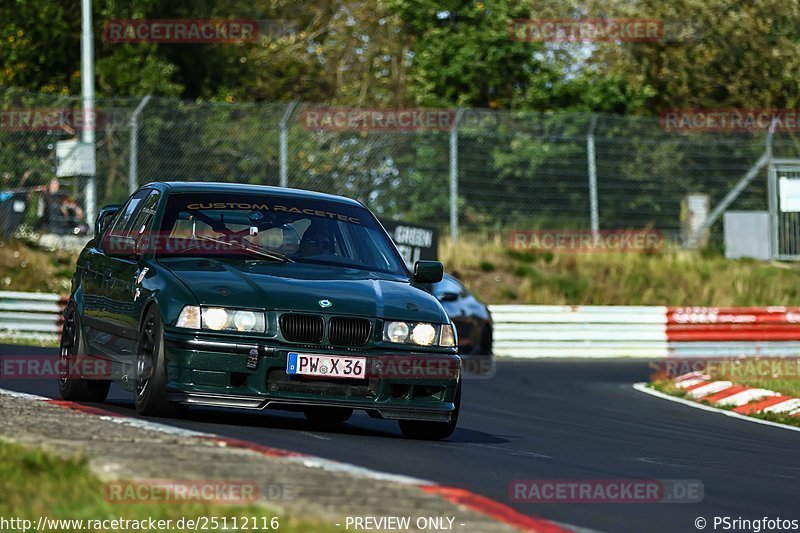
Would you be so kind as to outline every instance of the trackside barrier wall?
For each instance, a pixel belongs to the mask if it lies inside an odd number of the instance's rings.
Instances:
[[[494,354],[501,356],[526,358],[541,357],[718,357],[744,355],[779,356],[800,356],[800,307],[731,308],[642,306],[565,306],[495,305],[490,307],[494,321]]]
[[[800,307],[731,308],[643,306],[570,306],[494,305],[490,307],[494,321],[494,354],[501,356],[526,358],[543,357],[636,357],[657,358],[670,356],[679,357],[716,357],[744,355],[779,356],[800,356]],[[8,291],[0,291],[0,335],[21,339],[57,340],[61,329],[67,297],[55,294]]]
[[[63,320],[62,312],[67,302],[67,297],[55,294],[6,291],[0,291],[0,334],[8,337],[39,340],[58,340]]]

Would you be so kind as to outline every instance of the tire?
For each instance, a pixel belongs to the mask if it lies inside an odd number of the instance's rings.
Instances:
[[[348,408],[328,407],[312,407],[304,409],[304,414],[307,419],[315,425],[326,426],[334,426],[346,422],[353,415],[353,410]]]
[[[449,422],[437,422],[406,420],[401,420],[398,422],[401,430],[404,436],[411,439],[424,440],[439,440],[444,439],[452,435],[456,428],[460,410],[462,384],[459,382],[457,389],[454,403],[455,407]]]
[[[135,408],[140,415],[149,416],[177,417],[186,414],[187,406],[168,401],[166,395],[166,369],[163,338],[163,326],[159,312],[155,307],[151,307],[146,313],[140,329],[135,370],[134,393]]]
[[[61,398],[67,401],[101,403],[106,400],[111,384],[111,380],[93,380],[69,377],[70,369],[77,368],[76,364],[79,360],[87,355],[81,327],[79,314],[74,303],[70,302],[65,311],[59,351],[61,368],[61,376],[58,381],[58,388]]]

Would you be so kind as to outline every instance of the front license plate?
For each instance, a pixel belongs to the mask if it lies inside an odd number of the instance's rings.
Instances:
[[[326,355],[304,354],[289,352],[287,360],[286,373],[292,375],[322,376],[333,378],[349,378],[364,379],[366,371],[366,358],[362,357],[330,356]]]

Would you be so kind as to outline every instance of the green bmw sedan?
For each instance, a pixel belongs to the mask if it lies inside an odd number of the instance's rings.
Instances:
[[[439,439],[449,437],[457,425],[461,394],[461,366],[454,327],[440,303],[424,287],[442,280],[442,263],[419,260],[410,272],[383,227],[362,203],[343,197],[291,189],[224,183],[158,182],[143,186],[122,205],[106,206],[98,213],[94,236],[78,257],[59,350],[64,371],[58,385],[65,400],[104,402],[113,380],[133,394],[136,408],[142,415],[176,416],[192,405],[258,410],[269,408],[300,411],[314,423],[332,425],[347,421],[355,410],[363,410],[372,417],[397,420],[404,435],[412,438]]]

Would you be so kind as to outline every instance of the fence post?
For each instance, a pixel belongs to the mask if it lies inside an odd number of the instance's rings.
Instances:
[[[97,125],[97,116],[95,112],[94,46],[92,27],[92,0],[81,0],[81,77],[82,109],[84,120],[81,142],[87,147],[87,151],[82,152],[90,158],[89,171],[85,188],[85,211],[89,235],[92,235],[96,214],[96,170],[95,129]],[[87,117],[92,117],[93,123],[87,124]]]
[[[129,171],[129,178],[128,183],[129,195],[131,195],[138,189],[138,117],[151,98],[151,95],[146,95],[140,102],[133,112],[130,119],[130,138]]]
[[[280,187],[288,187],[288,129],[287,124],[297,104],[297,101],[291,101],[288,106],[280,122]]]
[[[450,231],[451,239],[455,242],[458,238],[458,175],[458,124],[463,114],[464,109],[458,109],[455,115],[452,127],[450,131],[450,224]]]
[[[770,260],[776,260],[780,254],[780,245],[778,232],[779,212],[779,202],[778,198],[779,190],[779,184],[776,169],[773,163],[773,137],[776,124],[776,120],[774,117],[766,138],[765,149],[765,156],[767,160],[767,180],[769,220],[770,244]]]
[[[598,194],[597,187],[596,162],[594,133],[598,116],[592,113],[591,118],[591,122],[586,141],[587,145],[587,156],[589,185],[590,205],[590,218],[592,235],[596,240],[599,230]]]

